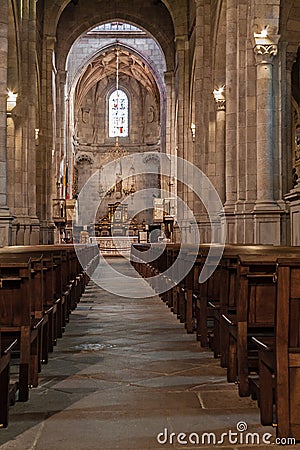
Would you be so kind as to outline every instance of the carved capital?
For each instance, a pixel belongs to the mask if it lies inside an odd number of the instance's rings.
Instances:
[[[274,58],[278,52],[278,44],[280,37],[279,35],[269,35],[268,32],[269,27],[265,27],[265,28],[260,34],[254,33],[254,52],[256,60],[256,64],[272,64]]]
[[[217,107],[217,111],[225,111],[226,107],[225,87],[225,86],[220,87],[222,88],[214,89],[213,93],[215,102],[216,102]]]
[[[47,50],[52,51],[54,51],[56,41],[56,37],[54,36],[50,36],[48,34],[45,38],[46,40],[46,44]]]
[[[294,63],[296,62],[297,56],[297,52],[288,52],[290,51],[286,52],[286,69],[289,71],[291,71]]]
[[[189,46],[188,36],[186,35],[177,35],[175,38],[175,42],[177,51],[183,51],[188,50]]]
[[[58,72],[59,76],[59,80],[61,84],[65,85],[66,84],[67,74],[68,72],[64,70],[59,70]]]
[[[225,111],[226,109],[226,100],[216,100],[217,111]]]
[[[272,64],[273,62],[274,57],[277,55],[278,51],[278,45],[276,44],[271,44],[265,43],[267,44],[256,44],[254,48],[254,52],[257,64]]]

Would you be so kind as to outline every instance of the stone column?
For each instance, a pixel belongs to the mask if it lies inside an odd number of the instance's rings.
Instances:
[[[176,156],[175,144],[174,127],[171,125],[175,123],[175,111],[174,90],[175,84],[174,75],[174,71],[170,70],[170,71],[165,72],[165,78],[167,103],[166,108],[166,154],[169,155]],[[176,197],[177,193],[176,176],[176,167],[171,163],[170,171],[170,175],[169,188],[170,196]]]
[[[257,75],[256,87],[257,109],[256,107],[257,123],[257,198],[254,210],[254,235],[255,243],[268,244],[275,244],[279,245],[281,242],[281,228],[280,209],[274,198],[274,167],[273,154],[274,116],[273,93],[273,61],[278,51],[278,45],[279,36],[275,36],[269,37],[255,34],[255,40],[254,53],[256,61],[256,77]]]
[[[257,89],[256,93],[257,103],[257,200],[256,204],[264,208],[270,205],[274,206],[273,177],[273,144],[274,122],[273,87],[273,60],[278,51],[277,43],[269,43],[264,39],[257,39],[254,49],[257,71]]]
[[[297,50],[293,51],[286,51],[286,61],[285,82],[283,88],[283,94],[285,102],[286,113],[283,119],[284,127],[284,135],[285,153],[283,154],[283,158],[286,162],[286,166],[283,166],[283,171],[286,179],[283,180],[283,193],[287,192],[293,188],[292,172],[293,166],[292,156],[293,151],[292,134],[291,132],[293,124],[292,109],[292,83],[291,76],[293,64],[296,62],[297,56]],[[300,174],[298,172],[298,177]]]
[[[28,94],[28,157],[29,158],[27,187],[29,200],[28,210],[28,214],[30,218],[30,241],[25,243],[35,245],[39,243],[39,234],[40,230],[39,225],[39,221],[37,217],[36,206],[37,201],[36,194],[36,151],[37,151],[35,131],[36,127],[36,110],[37,106],[36,91],[36,86],[37,82],[36,75],[36,0],[30,0],[29,7],[28,54],[28,69],[29,77]]]
[[[174,71],[173,70],[165,72],[166,95],[167,99],[166,100],[167,104],[166,109],[166,154],[174,154],[174,130],[172,125],[175,121],[174,95],[174,87],[175,83],[174,76]]]
[[[56,182],[59,178],[60,170],[60,164],[61,160],[68,161],[68,157],[67,152],[67,146],[66,142],[69,135],[67,124],[67,118],[66,116],[68,109],[66,106],[65,89],[67,76],[67,72],[64,70],[58,70],[57,97],[57,123],[56,127],[57,131],[57,140],[55,160],[56,160],[55,177],[53,177],[53,183],[52,190],[58,198],[60,194],[57,187]],[[72,179],[72,174],[69,173],[70,179]]]
[[[44,45],[42,83],[42,120],[39,144],[39,149],[37,161],[39,174],[37,186],[38,192],[38,209],[41,227],[41,231],[40,242],[44,244],[50,244],[54,242],[54,230],[55,226],[52,219],[52,177],[55,175],[52,166],[52,156],[55,152],[55,145],[56,125],[55,120],[56,114],[55,105],[55,93],[56,71],[53,57],[56,39],[55,36],[45,36]]]
[[[237,15],[236,0],[227,0],[226,21],[226,196],[225,211],[230,214],[234,211],[237,192],[236,179],[237,175],[236,171],[237,145],[237,50]],[[234,239],[228,232],[228,237],[230,242]]]
[[[0,0],[0,41],[1,45],[0,46],[0,246],[9,245],[11,244],[11,228],[12,218],[7,203],[7,72],[8,50],[8,4],[7,0]]]
[[[224,204],[225,200],[225,138],[226,116],[226,102],[225,97],[224,88],[220,88],[222,89],[214,90],[214,96],[216,103],[216,120],[215,143],[215,150],[217,157],[216,165],[217,181],[216,185],[218,193],[223,204]]]
[[[188,54],[189,48],[188,37],[185,35],[180,35],[175,38],[178,65],[177,66],[177,83],[178,87],[177,96],[178,105],[177,112],[177,156],[190,161],[191,156],[188,151],[187,134],[188,127],[189,83],[189,71]],[[181,207],[177,209],[178,214],[177,216],[181,229],[182,241],[189,242],[189,224],[186,220],[186,211],[183,211]],[[179,181],[177,184],[177,191],[178,195],[186,205],[188,203],[187,194],[187,186]],[[185,179],[185,174],[178,174],[181,179]]]
[[[236,219],[235,212],[237,197],[237,128],[238,124],[237,117],[238,108],[237,95],[238,40],[237,23],[237,19],[238,9],[236,4],[236,0],[228,0],[226,4],[226,78],[225,82],[226,86],[226,112],[225,135],[225,200],[224,209],[225,215],[223,219],[226,223],[227,236],[226,241],[229,243],[236,243]]]
[[[286,165],[283,171],[285,177],[283,180],[284,187],[283,192],[290,191],[283,197],[289,204],[290,237],[291,245],[300,245],[300,188],[299,181],[293,186],[292,172],[293,164],[293,146],[292,141],[293,137],[291,132],[293,124],[292,107],[291,99],[292,97],[291,73],[293,65],[296,61],[297,55],[297,50],[295,47],[292,51],[286,50],[286,81],[283,87],[284,97],[286,100],[286,112],[284,120],[284,141]]]
[[[204,85],[204,80],[205,74],[203,69],[205,64],[205,11],[205,0],[195,0],[196,10],[195,33],[195,74],[194,78],[195,106],[195,130],[194,143],[193,148],[194,152],[193,157],[193,164],[205,173],[206,171],[205,162],[205,155],[208,132],[206,126],[204,118],[204,94],[205,90]],[[200,230],[201,242],[205,242],[205,237],[210,230],[210,223],[208,223],[206,211],[200,198],[195,193],[193,200],[193,212],[198,225],[198,229]],[[193,180],[193,183],[199,183],[199,180]],[[211,89],[209,86],[208,92],[210,93]]]

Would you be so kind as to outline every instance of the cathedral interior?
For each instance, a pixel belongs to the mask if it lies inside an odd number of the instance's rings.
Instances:
[[[200,444],[200,437],[211,430],[214,437],[244,421],[249,428],[279,438],[300,441],[300,59],[300,0],[0,0],[0,391],[5,401],[0,406],[0,442],[2,449],[142,449]],[[11,388],[14,371],[19,371],[19,380]],[[107,360],[105,368],[98,366],[97,358]],[[237,442],[227,441],[228,448],[233,449]],[[150,345],[157,359],[150,360]],[[152,398],[162,395],[161,404]],[[119,365],[113,360],[118,353]],[[263,446],[254,442],[252,448]]]

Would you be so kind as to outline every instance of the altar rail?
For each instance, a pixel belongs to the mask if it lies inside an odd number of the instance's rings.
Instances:
[[[130,256],[131,245],[134,243],[138,243],[138,236],[123,236],[105,237],[101,237],[91,236],[90,239],[90,243],[97,243],[100,251],[102,255],[109,256]]]

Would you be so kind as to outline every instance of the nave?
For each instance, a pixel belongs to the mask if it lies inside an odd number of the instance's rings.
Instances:
[[[133,278],[131,282],[123,283],[121,277],[114,277],[114,285],[122,289],[124,298],[103,289],[112,285],[110,275],[105,267],[97,267],[103,281],[102,288],[90,281],[75,311],[71,314],[69,323],[63,336],[58,342],[39,378],[39,386],[31,390],[29,402],[23,403],[17,402],[10,410],[9,428],[0,430],[0,449],[68,450],[93,450],[175,448],[212,448],[212,445],[180,444],[177,439],[180,432],[193,439],[197,436],[201,439],[205,433],[213,433],[219,440],[222,433],[235,432],[237,423],[246,422],[249,432],[257,432],[261,437],[269,433],[275,438],[274,429],[260,426],[259,413],[256,404],[249,398],[239,398],[236,385],[226,383],[226,372],[213,357],[212,352],[202,349],[193,334],[187,334],[184,328],[158,296],[152,296],[153,292],[147,283],[138,276],[127,260],[118,258],[108,260],[115,269]],[[232,449],[243,448],[270,448],[265,445],[258,446],[230,445],[225,441],[220,448]],[[149,292],[149,297],[141,299],[131,299],[139,292]],[[161,443],[156,440],[160,433]]]

